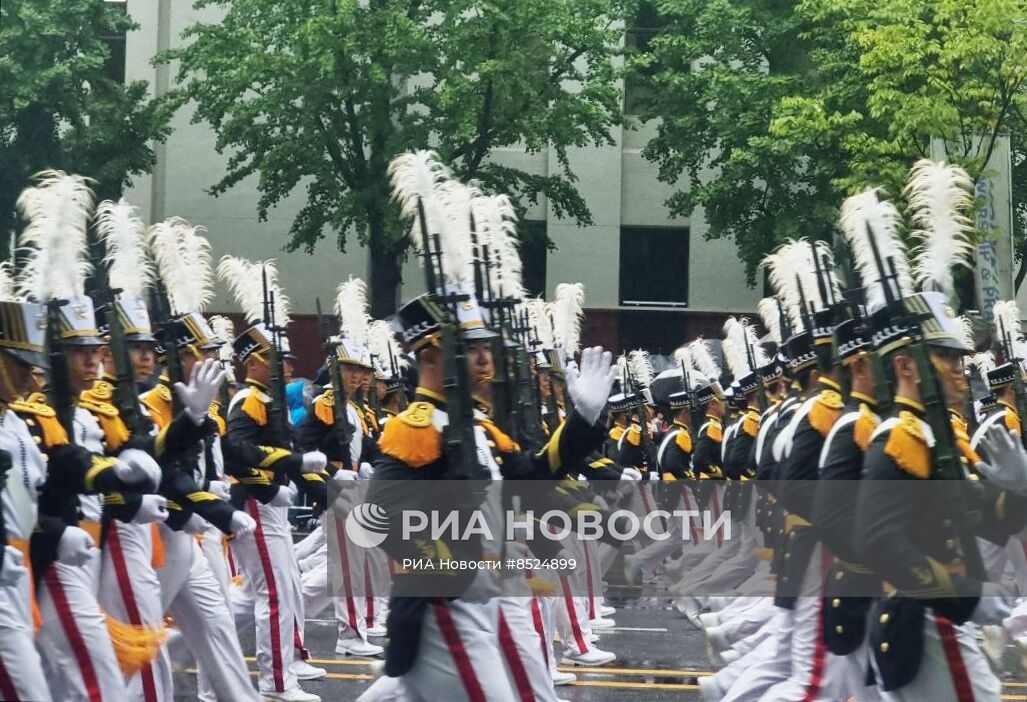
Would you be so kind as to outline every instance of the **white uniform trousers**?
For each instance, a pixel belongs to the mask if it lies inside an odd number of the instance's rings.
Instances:
[[[522,702],[529,700],[536,702],[558,702],[549,667],[545,643],[537,628],[541,614],[535,597],[499,597],[498,620],[499,643],[506,663],[508,676],[514,683]]]
[[[163,608],[161,602],[161,588],[153,564],[153,524],[141,525],[110,520],[107,527],[100,577],[99,603],[106,613],[120,621],[135,625],[163,627]],[[162,645],[155,658],[125,680],[130,699],[140,702],[171,702],[173,695],[172,671],[166,647]]]
[[[776,684],[787,679],[791,671],[791,655],[792,611],[781,609],[767,625],[773,627],[769,637],[761,646],[767,645],[769,655],[749,665],[732,685],[724,698],[724,702],[750,702],[761,699],[766,691]]]
[[[282,692],[298,687],[297,679],[290,669],[294,656],[295,598],[291,591],[295,582],[291,571],[296,568],[292,547],[292,535],[287,516],[288,508],[261,504],[250,496],[246,503],[247,512],[256,520],[257,526],[252,538],[231,541],[230,546],[237,566],[243,576],[243,583],[248,595],[252,599],[256,639],[256,655],[259,672],[259,689],[263,691]]]
[[[1001,695],[1001,683],[994,674],[976,639],[976,625],[970,622],[957,626],[928,609],[924,623],[924,646],[923,655],[917,674],[910,683],[897,690],[881,691],[881,699],[896,702],[998,702]]]
[[[55,699],[70,702],[127,702],[128,696],[124,680],[112,646],[104,615],[97,601],[96,592],[100,555],[98,549],[85,565],[74,567],[59,563],[52,564],[43,576],[38,596],[43,622],[39,637],[39,645],[51,690]]]
[[[161,524],[162,537],[165,544],[165,565],[157,571],[162,585],[162,607],[171,613],[186,645],[197,663],[198,673],[198,695],[201,699],[236,700],[257,700],[257,695],[249,675],[225,592],[217,581],[196,539],[190,534],[173,531]]]
[[[50,702],[51,697],[39,654],[36,648],[32,608],[31,580],[27,567],[6,563],[4,569],[10,571],[11,584],[0,586],[0,699],[15,701],[29,701]]]
[[[714,702],[719,702],[738,680],[746,670],[757,665],[777,652],[777,646],[773,636],[769,636],[775,624],[773,621],[766,624],[763,636],[747,651],[745,655],[738,658],[708,678],[700,678],[699,682],[703,701],[710,700]]]
[[[345,519],[333,513],[327,513],[324,525],[326,532],[326,553],[334,552],[336,560],[334,565],[327,561],[320,569],[324,571],[325,597],[331,598],[338,628],[339,640],[358,639],[366,641],[369,617],[374,622],[374,591],[366,561],[365,549],[354,551],[345,535]],[[341,582],[330,583],[333,568]],[[339,592],[332,592],[333,585],[338,588]],[[309,582],[305,589],[310,590]],[[316,584],[320,583],[319,575]]]

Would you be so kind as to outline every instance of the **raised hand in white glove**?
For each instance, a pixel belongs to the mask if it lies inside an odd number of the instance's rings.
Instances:
[[[295,492],[289,485],[283,485],[279,487],[277,494],[270,502],[270,505],[280,507],[287,507],[292,505],[295,499]]]
[[[220,499],[227,501],[230,499],[230,486],[227,482],[221,481],[211,481],[209,485],[209,491]]]
[[[204,422],[211,404],[225,378],[225,373],[217,359],[207,359],[202,362],[193,366],[188,386],[180,382],[175,383],[174,389],[184,408],[185,412],[197,427]]]
[[[980,444],[984,451],[986,462],[979,462],[974,466],[990,480],[1003,489],[1020,494],[1027,494],[1027,453],[1019,436],[1015,433],[1008,430],[1003,426],[994,425],[985,432]]]
[[[347,481],[356,480],[358,476],[354,471],[340,467],[333,475],[333,479],[340,481]]]
[[[201,534],[205,531],[207,522],[200,515],[193,513],[186,522],[182,525],[181,530],[186,533],[194,535]]]
[[[374,468],[370,463],[364,462],[360,464],[358,474],[361,479],[371,479],[374,473]]]
[[[616,369],[612,367],[612,355],[599,347],[591,347],[583,350],[581,354],[580,368],[569,368],[566,372],[566,384],[576,412],[588,423],[594,425],[606,404],[616,376]]]
[[[986,581],[982,586],[981,597],[971,617],[974,622],[980,625],[999,624],[1010,614],[1014,602],[1007,592],[998,584]]]
[[[142,485],[145,489],[156,490],[160,484],[162,469],[153,457],[143,450],[134,448],[126,448],[118,456],[114,467],[115,475],[126,484],[135,485]]]
[[[71,566],[81,566],[88,561],[97,545],[89,533],[79,527],[69,526],[64,529],[59,541],[57,551],[57,558],[61,563]]]
[[[10,586],[15,584],[28,572],[23,563],[23,556],[20,550],[9,544],[4,547],[4,555],[2,565],[0,568],[0,586]]]
[[[230,523],[230,530],[236,538],[246,537],[254,532],[257,526],[256,522],[248,513],[236,510],[233,514]]]
[[[148,494],[141,497],[142,502],[136,514],[132,520],[133,523],[143,525],[155,522],[162,522],[166,521],[168,517],[167,500],[163,496]]]
[[[320,451],[314,451],[307,452],[302,455],[302,472],[307,473],[316,473],[324,470],[327,465],[327,458],[325,454]]]
[[[640,481],[642,478],[642,473],[633,467],[623,467],[620,477],[620,480],[635,481]]]

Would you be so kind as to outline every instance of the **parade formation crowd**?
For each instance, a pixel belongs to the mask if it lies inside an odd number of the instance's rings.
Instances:
[[[574,666],[599,667],[617,660],[599,638],[616,624],[604,584],[629,593],[655,592],[705,635],[715,672],[697,679],[703,700],[998,700],[1008,648],[1027,656],[1027,460],[1021,419],[1027,408],[1027,347],[1015,302],[999,302],[989,316],[957,316],[955,271],[972,267],[972,183],[958,166],[923,160],[910,170],[906,215],[874,189],[843,202],[836,245],[803,238],[787,241],[764,261],[773,295],[760,301],[755,318],[729,317],[720,338],[686,339],[670,357],[635,349],[616,359],[599,347],[581,348],[585,290],[562,282],[550,302],[524,294],[512,203],[455,179],[431,151],[399,155],[390,167],[395,198],[425,272],[425,290],[386,320],[371,320],[363,281],[341,281],[314,381],[295,380],[288,336],[289,300],[273,262],[213,256],[203,228],[176,217],[146,227],[126,200],[95,202],[86,177],[43,172],[17,202],[24,221],[15,256],[0,269],[0,538],[0,699],[169,702],[175,695],[172,661],[195,665],[199,700],[317,702],[300,684],[327,675],[309,662],[303,622],[329,610],[337,621],[336,655],[385,659],[359,700],[557,702]],[[710,539],[672,519],[662,522],[669,538],[490,541],[482,538],[403,538],[393,518],[379,547],[356,549],[345,533],[358,494],[388,518],[443,497],[461,510],[486,510],[493,487],[515,504],[606,517],[621,508],[643,516],[657,509],[731,514],[731,532]],[[512,556],[564,563],[555,571],[496,569],[500,587],[474,573],[450,572],[443,593],[426,590],[424,576],[399,565],[414,560],[487,562]],[[236,301],[245,325],[207,313],[218,277]],[[243,657],[244,643],[256,650],[256,687]],[[314,527],[298,540],[293,517],[301,512]]]

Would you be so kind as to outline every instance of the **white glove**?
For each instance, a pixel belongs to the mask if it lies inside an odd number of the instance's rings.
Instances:
[[[135,516],[132,520],[133,523],[143,525],[155,522],[162,522],[166,521],[168,517],[167,500],[163,496],[148,494],[141,497],[142,502]]]
[[[980,625],[999,624],[1010,614],[1014,601],[1002,587],[995,583],[985,582],[982,586],[982,592],[981,597],[971,617],[974,622]]]
[[[623,467],[620,477],[620,480],[635,481],[640,481],[642,478],[641,472],[632,467]]]
[[[333,479],[340,481],[348,481],[357,479],[357,474],[353,471],[348,469],[340,468],[333,473]]]
[[[358,474],[361,479],[369,479],[373,476],[374,470],[373,466],[370,463],[364,462],[360,464]]]
[[[984,449],[987,462],[978,462],[975,467],[990,480],[1003,489],[1020,494],[1027,493],[1027,453],[1019,436],[1001,426],[994,425],[984,433],[980,444]]]
[[[327,458],[325,454],[320,451],[311,451],[302,454],[302,472],[307,473],[316,473],[324,470],[327,465]]]
[[[193,535],[201,534],[205,531],[207,522],[200,515],[193,513],[185,523],[181,526],[181,531]]]
[[[4,555],[2,567],[0,567],[0,586],[10,586],[16,584],[27,571],[23,563],[23,555],[19,549],[7,544],[4,548]]]
[[[595,424],[606,404],[616,376],[616,369],[612,367],[612,355],[608,352],[603,351],[601,347],[591,347],[583,350],[581,354],[580,369],[576,368],[566,370],[566,384],[576,412],[591,425]]]
[[[211,404],[225,378],[225,373],[216,359],[206,359],[201,364],[194,364],[188,386],[180,382],[175,383],[174,389],[185,410],[190,419],[198,426],[204,422]]]
[[[246,537],[254,532],[257,526],[256,522],[248,513],[236,510],[233,514],[230,523],[230,532],[237,538]]]
[[[154,458],[141,449],[127,448],[118,455],[114,468],[115,475],[126,484],[135,485],[142,484],[152,490],[156,490],[160,484],[161,476],[161,468]]]
[[[653,481],[658,481],[660,477],[658,472],[653,471],[649,471],[648,474],[648,480]]]
[[[69,526],[64,529],[58,544],[57,557],[61,563],[71,566],[80,566],[86,563],[97,546],[89,533],[79,527]]]
[[[209,491],[220,499],[227,501],[230,499],[230,486],[227,482],[221,481],[211,481],[209,485]]]
[[[293,504],[296,492],[289,485],[281,485],[275,497],[270,501],[270,505],[280,507],[287,507]]]

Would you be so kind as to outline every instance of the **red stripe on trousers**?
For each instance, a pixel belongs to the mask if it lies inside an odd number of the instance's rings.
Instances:
[[[231,547],[227,551],[227,557],[230,575],[233,578],[238,575],[238,571],[235,562]]]
[[[374,598],[372,594],[373,587],[371,581],[370,569],[368,564],[368,560],[365,553],[363,565],[364,567],[364,576],[365,598],[366,604],[365,611],[366,624],[369,629],[374,626]]]
[[[444,602],[433,598],[432,605],[440,631],[453,659],[467,695],[471,702],[487,702],[486,696],[477,677],[467,652],[460,637],[450,611]]]
[[[824,634],[823,607],[823,597],[817,596],[817,609],[816,642],[814,653],[810,681],[806,689],[802,702],[813,702],[819,693],[822,684],[827,652]],[[818,582],[822,584],[834,560],[833,554],[827,547],[821,546],[820,572]]]
[[[108,530],[107,540],[121,595],[125,605],[130,624],[139,626],[143,624],[134,595],[122,547],[120,543],[120,528],[116,521],[112,521]],[[156,702],[157,698],[156,689],[151,663],[145,663],[139,671],[143,687],[144,699],[148,702]]]
[[[689,515],[690,535],[693,545],[698,545],[699,534],[695,520],[697,519],[694,515]],[[688,496],[689,487],[684,486],[682,490],[682,496],[686,511],[692,511],[692,510]]]
[[[352,592],[352,587],[349,570],[348,553],[344,529],[345,517],[337,517],[335,520],[336,534],[339,547],[341,566],[349,624],[355,633],[359,634],[358,619]]]
[[[590,620],[596,618],[594,603],[594,587],[592,574],[591,561],[589,553],[589,543],[583,540],[582,545],[585,558],[586,572],[586,579],[588,594],[588,615]]]
[[[294,617],[294,648],[299,655],[301,660],[305,661],[309,659],[310,655],[309,651],[305,647],[303,642],[302,635],[298,618]]]
[[[568,615],[580,653],[585,653],[589,650],[583,638],[583,636],[577,618],[574,602],[569,590],[568,576],[562,574],[560,577],[562,587],[564,594],[565,605],[568,611]]]
[[[935,625],[949,666],[949,670],[956,693],[958,702],[974,702],[974,694],[959,647],[954,627],[949,619],[934,613]]]
[[[534,627],[539,637],[543,658],[548,668],[549,662],[548,649],[546,643],[546,634],[543,622],[539,603],[537,598],[533,597],[531,605],[532,616]]]
[[[102,702],[102,697],[96,673],[80,631],[77,626],[74,613],[70,606],[56,570],[56,565],[50,565],[44,578],[53,601],[63,630],[78,664],[80,671],[90,702]]]
[[[283,663],[281,656],[280,605],[276,582],[266,542],[259,512],[255,498],[249,496],[247,502],[247,510],[257,523],[254,535],[264,577],[267,584],[270,615],[273,678],[276,692],[285,692],[284,684]]]
[[[514,680],[521,702],[536,702],[527,672],[521,659],[511,631],[504,614],[500,608],[498,627],[499,641]]]
[[[4,664],[2,657],[0,657],[0,695],[3,695],[3,699],[12,702],[19,702],[20,698],[14,685],[13,681],[10,677]]]

